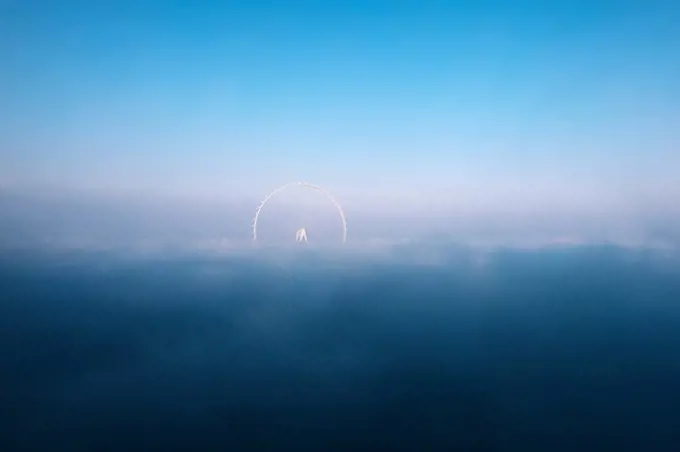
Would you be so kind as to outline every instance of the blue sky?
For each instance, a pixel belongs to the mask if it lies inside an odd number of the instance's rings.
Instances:
[[[680,203],[680,51],[680,8],[671,1],[434,2],[420,1],[214,1],[6,1],[0,1],[0,180],[6,184],[205,197],[220,196],[249,199],[290,180],[308,180],[326,187],[350,204],[370,206],[379,200],[385,211],[429,210],[544,212],[548,210],[608,213],[676,208]]]

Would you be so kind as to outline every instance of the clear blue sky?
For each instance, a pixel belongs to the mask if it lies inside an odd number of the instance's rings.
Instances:
[[[462,208],[552,207],[606,209],[626,202],[664,206],[680,201],[680,9],[675,1],[394,1],[127,1],[1,0],[0,5],[0,180],[25,186],[40,185],[201,195],[230,192],[237,196],[252,196],[287,181],[301,179],[328,186],[341,198],[389,199],[386,205],[412,205],[428,200]]]

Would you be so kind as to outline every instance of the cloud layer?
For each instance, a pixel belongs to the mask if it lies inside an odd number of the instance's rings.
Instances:
[[[568,450],[597,448],[670,450],[676,440],[677,362],[680,288],[680,263],[658,255],[611,248],[574,248],[558,251],[493,253],[479,263],[463,252],[452,253],[447,261],[423,268],[404,255],[382,260],[340,260],[301,254],[288,259],[186,257],[141,260],[88,254],[0,254],[0,349],[4,363],[0,378],[5,394],[0,411],[3,451],[60,447],[70,450],[261,450],[268,447],[278,450],[497,450],[502,447],[525,450]]]

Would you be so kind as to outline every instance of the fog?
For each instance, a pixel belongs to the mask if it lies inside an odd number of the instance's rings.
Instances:
[[[676,253],[604,247],[567,247],[528,251],[481,251],[463,247],[437,250],[438,259],[422,259],[426,250],[405,247],[380,254],[263,251],[234,255],[186,254],[145,256],[120,253],[8,251],[0,255],[0,349],[4,361],[0,373],[2,450],[422,450],[675,450],[678,445],[680,354],[680,261]]]
[[[125,249],[134,251],[169,248],[191,250],[221,249],[247,246],[251,243],[253,218],[261,199],[218,197],[183,197],[149,193],[12,187],[0,191],[0,249]],[[680,214],[676,210],[656,211],[576,212],[554,208],[531,212],[510,204],[507,210],[487,211],[460,210],[456,205],[425,212],[378,204],[374,210],[362,209],[350,203],[347,207],[340,195],[347,219],[347,245],[362,249],[407,242],[421,244],[429,250],[454,243],[478,247],[537,247],[555,244],[615,244],[627,247],[680,249]],[[298,228],[305,227],[311,244],[334,247],[342,242],[342,222],[333,205],[321,194],[312,190],[294,189],[272,199],[262,211],[258,224],[258,233],[264,245],[293,243]]]

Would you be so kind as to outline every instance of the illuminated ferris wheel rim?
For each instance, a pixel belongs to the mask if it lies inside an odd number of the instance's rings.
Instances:
[[[307,182],[299,181],[282,185],[271,191],[262,201],[259,205],[256,211],[252,226],[252,233],[253,241],[257,241],[257,225],[260,214],[265,205],[273,196],[290,187],[295,186],[304,186],[318,191],[324,194],[333,204],[336,208],[341,218],[343,230],[342,238],[342,242],[345,243],[347,234],[347,224],[345,215],[343,209],[333,196],[328,191],[317,185]]]

